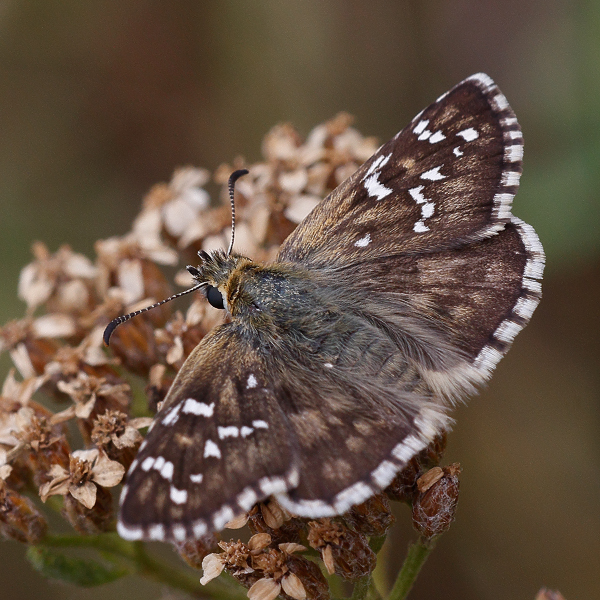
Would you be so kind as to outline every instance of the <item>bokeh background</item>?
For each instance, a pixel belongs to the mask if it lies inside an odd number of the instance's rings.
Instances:
[[[156,182],[168,180],[175,167],[188,164],[212,168],[239,155],[259,161],[262,136],[276,123],[289,120],[303,133],[342,110],[354,113],[359,131],[386,141],[438,95],[471,73],[484,70],[496,80],[518,115],[525,137],[525,172],[513,212],[535,226],[548,254],[543,300],[531,323],[500,365],[487,390],[459,410],[445,461],[459,460],[464,468],[457,520],[430,559],[410,598],[530,600],[542,585],[561,590],[568,600],[600,597],[600,154],[600,3],[588,0],[460,0],[364,1],[358,0],[152,1],[48,2],[1,0],[0,11],[0,323],[24,315],[24,305],[15,297],[19,271],[30,259],[31,242],[43,239],[54,252],[62,242],[92,257],[94,240],[126,232],[145,192]],[[5,600],[130,598],[159,599],[166,591],[155,585],[131,577],[98,589],[83,590],[45,581],[24,562],[24,549],[14,542],[0,542],[0,594]],[[412,536],[407,511],[399,510],[394,542],[386,548],[392,568]],[[2,380],[10,367],[5,355],[0,362]]]

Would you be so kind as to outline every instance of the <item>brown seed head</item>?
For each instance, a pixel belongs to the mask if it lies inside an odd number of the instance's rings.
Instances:
[[[47,523],[45,518],[37,509],[31,500],[10,489],[4,480],[0,480],[0,534],[6,538],[15,540],[24,543],[34,544],[39,543],[46,533],[47,529]]]
[[[422,476],[418,482],[419,492],[413,504],[413,525],[425,538],[430,539],[448,530],[454,519],[458,501],[460,464],[456,463],[442,469],[436,467]]]
[[[368,574],[374,570],[376,563],[376,556],[369,546],[367,537],[344,526],[341,522],[330,519],[320,519],[322,520],[309,522],[309,532],[307,538],[310,545],[321,552],[323,561],[329,573],[335,573],[348,580],[356,580]]]

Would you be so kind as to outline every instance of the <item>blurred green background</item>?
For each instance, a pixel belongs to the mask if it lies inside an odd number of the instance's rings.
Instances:
[[[30,260],[31,242],[43,239],[53,251],[63,242],[92,257],[94,240],[126,232],[149,186],[168,179],[175,167],[188,164],[212,168],[239,155],[259,161],[262,136],[277,122],[292,121],[302,133],[343,109],[355,115],[357,129],[384,142],[441,93],[472,73],[484,70],[498,82],[518,116],[525,135],[525,172],[513,212],[535,226],[548,253],[544,298],[531,324],[519,337],[485,392],[458,411],[445,462],[460,461],[464,469],[457,521],[440,542],[410,598],[531,600],[542,585],[560,589],[568,600],[600,597],[600,310],[600,2],[563,0],[359,1],[156,1],[48,2],[0,1],[0,254],[3,266],[0,293],[0,323],[24,315],[24,305],[15,298],[19,270]],[[0,542],[0,594],[5,600],[44,599],[163,598],[166,590],[130,577],[93,591],[46,582],[28,566],[18,543]],[[399,510],[394,542],[386,548],[393,569],[411,536],[407,510]],[[10,366],[3,356],[2,378]]]

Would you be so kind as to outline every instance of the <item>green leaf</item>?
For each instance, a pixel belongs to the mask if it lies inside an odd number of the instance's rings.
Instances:
[[[50,549],[37,546],[32,546],[27,550],[26,557],[35,569],[47,577],[61,580],[84,587],[92,587],[111,582],[127,574],[128,570],[118,567],[107,567],[93,560],[86,560],[67,556]]]

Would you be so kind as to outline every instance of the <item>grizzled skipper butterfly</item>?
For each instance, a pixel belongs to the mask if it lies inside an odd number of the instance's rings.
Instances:
[[[510,213],[522,169],[523,140],[519,124],[504,95],[487,75],[470,76],[432,104],[322,201],[284,242],[274,263],[262,265],[232,251],[233,239],[229,251],[200,252],[201,265],[187,269],[198,283],[189,291],[200,290],[212,305],[225,310],[230,319],[204,337],[181,368],[131,467],[122,494],[118,532],[126,539],[184,540],[222,529],[227,522],[273,494],[290,513],[313,518],[340,514],[385,488],[409,460],[449,425],[448,408],[487,380],[519,331],[528,323],[540,299],[544,252],[534,229]],[[107,342],[114,327],[136,313],[114,320],[104,333]]]

